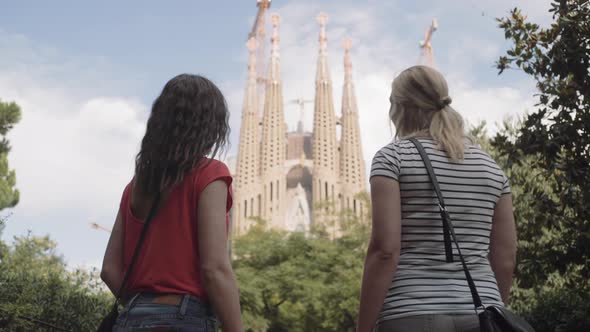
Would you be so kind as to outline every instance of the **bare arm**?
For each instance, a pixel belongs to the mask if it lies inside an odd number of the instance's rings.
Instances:
[[[243,331],[237,283],[231,266],[228,251],[228,245],[226,219],[227,184],[220,179],[211,183],[201,192],[198,204],[198,237],[202,279],[207,293],[216,313],[221,321],[223,331]]]
[[[121,213],[119,210],[108,243],[104,257],[101,272],[101,278],[109,288],[116,297],[123,278],[123,244],[124,240],[123,223]]]
[[[380,176],[375,176],[370,180],[373,216],[372,225],[372,233],[366,257],[362,283],[357,331],[362,332],[372,331],[381,309],[386,295],[399,261],[401,242],[401,213],[399,183],[392,179]]]
[[[501,196],[495,208],[494,212],[490,243],[490,255],[489,255],[491,267],[495,275],[503,302],[508,303],[513,274],[516,262],[516,230],[513,212],[512,197],[509,193]]]

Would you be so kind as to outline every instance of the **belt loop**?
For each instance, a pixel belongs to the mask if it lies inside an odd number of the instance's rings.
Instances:
[[[179,311],[180,318],[183,319],[186,314],[187,309],[189,300],[190,299],[190,295],[187,294],[183,295],[183,296]]]
[[[124,315],[123,326],[125,326],[126,327],[129,314],[130,309],[131,310],[137,299],[141,294],[141,292],[139,292],[135,294],[124,308],[123,311]]]
[[[128,307],[129,305],[129,309],[131,309],[131,307],[136,303],[134,302],[138,299],[137,298],[143,293],[139,292],[137,293],[133,296],[129,302]]]

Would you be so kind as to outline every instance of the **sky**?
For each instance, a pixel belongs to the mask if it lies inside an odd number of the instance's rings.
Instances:
[[[256,13],[255,0],[83,1],[10,1],[0,0],[0,100],[17,102],[22,110],[22,119],[9,134],[12,147],[9,157],[10,167],[16,170],[21,199],[17,207],[0,212],[7,222],[1,238],[8,241],[29,231],[38,236],[48,235],[58,243],[57,250],[71,267],[100,267],[108,237],[108,233],[90,228],[91,221],[110,228],[114,222],[123,188],[133,175],[133,165],[151,105],[167,80],[182,72],[201,74],[213,80],[224,91],[230,110],[230,147],[222,159],[230,161],[237,151],[243,93],[246,81],[248,52],[245,43]],[[374,153],[392,139],[394,131],[387,118],[391,82],[398,72],[417,63],[420,54],[418,45],[434,16],[439,26],[432,41],[436,66],[447,78],[454,108],[472,125],[486,120],[490,134],[505,117],[517,117],[534,108],[535,85],[531,78],[515,70],[498,75],[493,63],[510,46],[497,26],[496,17],[506,16],[511,8],[518,7],[533,21],[543,26],[550,25],[549,0],[444,1],[440,0],[411,1],[395,0],[273,0],[270,12],[280,14],[281,59],[286,119],[290,129],[294,129],[300,112],[289,101],[298,97],[313,99],[319,32],[316,16],[321,12],[328,14],[327,38],[336,112],[340,113],[343,76],[343,38],[350,37],[353,42],[351,53],[365,163],[369,165]],[[311,130],[313,111],[309,105],[305,113],[305,128]]]

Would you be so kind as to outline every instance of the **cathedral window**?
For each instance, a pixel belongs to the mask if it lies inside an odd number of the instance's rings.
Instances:
[[[262,195],[258,194],[258,209],[257,213],[258,211],[257,215],[260,216],[261,214],[261,196]]]

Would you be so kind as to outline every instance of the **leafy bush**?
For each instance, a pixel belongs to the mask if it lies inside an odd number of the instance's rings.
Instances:
[[[90,271],[80,270],[68,271],[62,257],[58,256],[55,252],[55,243],[47,237],[35,237],[30,235],[15,238],[14,244],[9,246],[2,243],[3,249],[0,254],[0,330],[21,331],[44,330],[43,326],[21,317],[25,317],[46,322],[58,327],[73,331],[91,331],[96,329],[99,321],[108,311],[112,298],[110,294],[105,290],[96,270]]]

